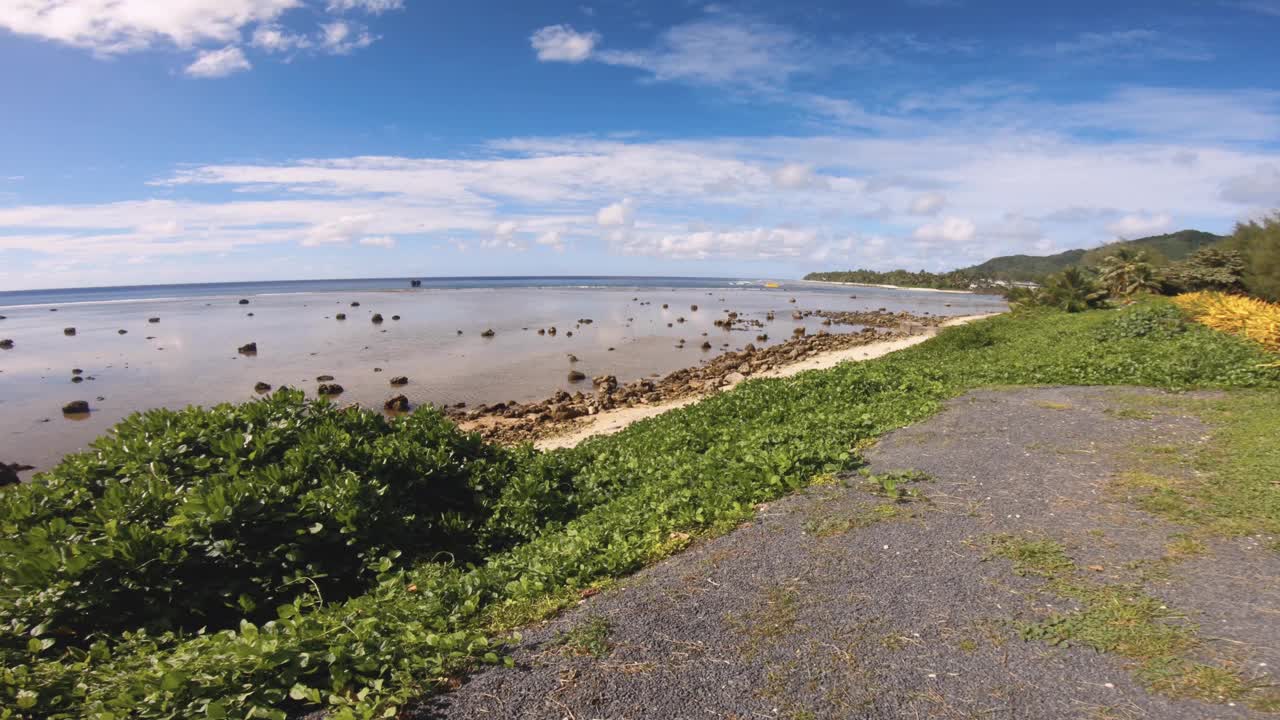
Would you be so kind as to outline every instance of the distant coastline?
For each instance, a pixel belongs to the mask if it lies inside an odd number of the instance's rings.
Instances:
[[[837,286],[848,286],[878,288],[895,290],[933,292],[942,293],[972,295],[979,294],[969,290],[941,289],[937,288],[915,287],[886,284],[863,283],[831,281],[809,280],[802,280],[801,282],[820,285]]]

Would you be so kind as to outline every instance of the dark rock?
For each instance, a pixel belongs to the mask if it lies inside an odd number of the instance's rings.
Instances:
[[[405,376],[397,376],[390,379],[390,384],[394,386],[401,386],[409,384],[409,379]]]
[[[272,390],[272,386],[269,384],[261,381],[256,383],[254,387],[255,391],[260,393],[264,393],[268,392]]]
[[[411,287],[421,287],[422,285],[422,281],[420,280],[411,280],[410,283]]]
[[[575,363],[579,361],[578,357],[572,354],[568,354],[568,359],[570,363]]]
[[[567,337],[572,337],[573,335],[573,331],[567,331],[566,334]]]
[[[704,341],[701,346],[701,349],[705,351],[708,350],[712,349],[712,345],[710,342]]]
[[[83,374],[83,370],[79,368],[73,368],[71,372],[74,375],[81,375]]]
[[[372,316],[371,321],[375,324],[381,324],[384,320],[382,314],[376,313]]]
[[[669,305],[665,303],[662,305],[662,309],[664,309],[664,310],[669,308]]]
[[[90,407],[88,402],[83,400],[77,400],[68,403],[62,407],[63,414],[82,414],[90,412]]]
[[[75,336],[77,331],[75,327],[68,327],[63,329],[64,335],[69,336]]]
[[[11,339],[2,339],[0,342],[0,349],[12,349],[14,346],[14,341]]]
[[[241,354],[250,355],[256,355],[258,350],[256,342],[251,342],[239,347],[237,351]]]
[[[344,313],[338,313],[335,315],[335,319],[340,321],[342,320],[346,320],[347,318],[346,314]]]
[[[490,338],[495,336],[495,331],[491,329],[488,329],[481,333],[482,337]]]
[[[52,312],[56,312],[59,310],[56,308],[50,308],[49,311]]]
[[[340,385],[335,383],[330,384],[320,384],[317,393],[322,396],[329,396],[338,395],[344,392],[344,388]]]
[[[359,307],[360,305],[361,304],[357,301],[358,302],[351,302],[350,305],[352,307]]]
[[[553,326],[547,329],[547,334],[554,336],[558,333],[556,327]]]
[[[161,318],[157,317],[153,317],[148,319],[149,324],[150,323],[159,323]]]
[[[243,305],[247,305],[251,302],[247,299],[240,299],[237,304]]]
[[[393,315],[391,319],[394,321],[399,321],[401,318],[401,316],[397,315]]]
[[[0,461],[0,487],[17,484],[21,482],[18,473],[21,471],[32,469],[32,466],[28,466],[19,464],[7,464]]]
[[[456,333],[459,336],[463,335],[463,331],[461,330],[457,330]]]
[[[557,421],[565,421],[586,415],[587,413],[586,409],[575,405],[562,405],[552,410],[551,415],[551,419]]]
[[[316,377],[317,382],[328,382],[334,380],[334,376],[326,374],[322,375]]]
[[[246,314],[249,317],[254,317],[255,314],[252,312],[250,312]]]
[[[692,312],[697,312],[699,307],[695,304],[690,306],[690,308]]]
[[[593,320],[589,318],[582,318],[578,320],[579,325],[580,324],[592,324]]]
[[[539,329],[537,332],[538,335],[544,335],[546,334],[546,330],[544,329]]]
[[[78,384],[84,381],[84,378],[83,378],[79,376],[74,376],[71,378],[71,382]]]
[[[373,372],[378,373],[384,372],[383,371],[383,369],[379,367],[375,367],[374,369],[373,367]]]
[[[384,403],[384,409],[392,411],[405,412],[409,411],[410,407],[410,403],[408,399],[405,395],[398,395],[391,398]]]
[[[571,370],[568,374],[567,378],[569,382],[579,382],[586,379],[587,376],[583,373],[576,370]]]

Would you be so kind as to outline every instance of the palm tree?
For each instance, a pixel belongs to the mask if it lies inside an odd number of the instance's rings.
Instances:
[[[1038,301],[1042,304],[1069,312],[1078,312],[1102,306],[1105,302],[1107,291],[1098,287],[1098,283],[1077,266],[1071,266],[1059,273],[1050,277],[1037,295]]]
[[[1101,268],[1101,281],[1113,296],[1128,298],[1143,292],[1159,292],[1161,285],[1155,270],[1148,260],[1146,253],[1141,251],[1134,252],[1126,248],[1121,248],[1103,260]]]

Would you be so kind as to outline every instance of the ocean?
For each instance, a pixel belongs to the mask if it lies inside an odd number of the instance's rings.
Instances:
[[[421,278],[421,288],[410,287],[411,278],[229,283],[0,292],[0,339],[13,339],[13,349],[0,350],[0,462],[20,462],[46,469],[68,452],[77,451],[132,411],[249,400],[258,382],[315,392],[319,375],[331,375],[346,389],[338,400],[379,408],[390,395],[404,393],[414,405],[536,400],[560,390],[584,389],[567,380],[570,353],[580,360],[573,367],[589,376],[611,374],[623,382],[688,367],[756,340],[755,333],[725,332],[713,323],[730,311],[761,320],[772,310],[778,319],[765,328],[771,343],[784,341],[798,325],[818,331],[818,319],[791,321],[791,310],[905,310],[920,314],[967,315],[1004,310],[1004,301],[993,296],[736,278],[597,277],[502,277],[498,278]],[[73,400],[86,400],[93,408],[88,417],[63,416],[61,406]],[[410,377],[410,385],[392,389],[387,380],[398,375]],[[253,341],[259,349],[253,356],[236,349]],[[708,339],[715,341],[710,351],[698,349]],[[386,319],[380,324],[370,322],[375,312]],[[557,335],[536,333],[555,325]]]

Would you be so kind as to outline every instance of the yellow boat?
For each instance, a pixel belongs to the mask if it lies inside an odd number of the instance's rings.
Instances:
[[[770,288],[778,288],[781,286],[777,283],[773,282],[766,282],[763,287]]]

